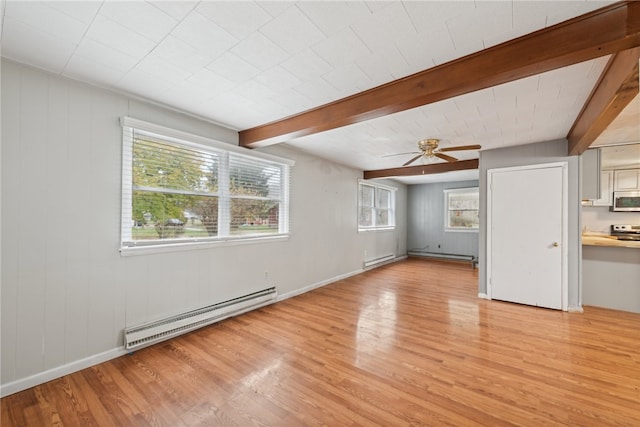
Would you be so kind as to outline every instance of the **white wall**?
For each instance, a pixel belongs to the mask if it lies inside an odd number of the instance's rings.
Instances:
[[[480,151],[480,232],[479,236],[480,246],[479,266],[481,273],[479,277],[479,293],[487,293],[486,263],[487,241],[487,173],[488,169],[558,162],[568,162],[568,289],[568,304],[570,310],[579,310],[581,306],[580,283],[581,259],[581,242],[580,238],[581,222],[580,181],[580,165],[579,156],[567,156],[567,141],[563,139],[554,141],[543,142],[484,151]]]
[[[362,173],[280,145],[263,150],[296,160],[292,173],[291,237],[288,241],[232,246],[182,252],[122,257],[119,252],[121,171],[121,130],[118,119],[125,115],[237,145],[237,132],[118,94],[9,62],[2,61],[2,203],[1,374],[2,394],[7,394],[120,353],[123,340],[122,330],[129,326],[220,301],[274,284],[281,295],[292,295],[361,270],[365,251],[368,258],[389,253],[406,254],[406,186],[397,183],[398,226],[395,231],[357,233],[357,180]]]
[[[610,226],[613,224],[640,224],[640,212],[611,212],[607,206],[582,206],[582,223],[583,231],[587,231],[609,233],[611,229]]]

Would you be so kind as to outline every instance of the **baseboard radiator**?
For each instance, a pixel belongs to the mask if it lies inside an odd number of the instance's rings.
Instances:
[[[433,252],[421,251],[417,251],[408,251],[408,256],[416,256],[421,257],[443,259],[450,260],[454,260],[467,261],[471,263],[474,268],[477,263],[477,259],[475,256],[471,255],[454,254]]]
[[[126,350],[133,350],[148,346],[211,324],[232,316],[246,312],[268,304],[276,300],[277,292],[275,286],[240,297],[194,310],[152,322],[125,329],[124,333]]]
[[[373,259],[364,261],[363,263],[363,267],[366,268],[372,267],[386,262],[395,259],[395,254],[389,254]]]

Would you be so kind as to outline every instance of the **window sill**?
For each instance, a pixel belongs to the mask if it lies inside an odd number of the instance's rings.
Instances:
[[[391,227],[386,227],[366,228],[359,228],[358,231],[359,233],[363,233],[381,231],[391,231],[395,230],[395,226]]]
[[[447,232],[465,232],[469,233],[470,232],[475,233],[479,232],[479,228],[445,228],[444,231]]]
[[[289,240],[289,234],[280,234],[274,236],[250,238],[221,240],[215,241],[192,242],[180,243],[172,243],[141,246],[122,246],[119,251],[121,256],[128,256],[147,255],[161,253],[177,252],[208,249],[233,246],[280,242]]]

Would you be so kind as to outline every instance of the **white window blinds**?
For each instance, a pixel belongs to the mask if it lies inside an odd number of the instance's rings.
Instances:
[[[211,141],[195,136],[164,129],[165,135],[158,133],[159,127],[124,119],[122,247],[141,246],[251,238],[271,237],[288,233],[288,183],[290,162],[236,147]]]

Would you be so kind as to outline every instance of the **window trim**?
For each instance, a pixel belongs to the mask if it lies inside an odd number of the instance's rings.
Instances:
[[[124,116],[120,120],[122,131],[122,169],[121,198],[120,245],[119,250],[122,256],[138,255],[199,249],[234,245],[264,243],[276,241],[288,240],[290,233],[290,168],[295,165],[295,161],[265,153],[252,150],[182,131]],[[137,244],[130,239],[126,239],[126,225],[132,218],[132,192],[124,191],[126,187],[132,188],[133,171],[130,162],[133,150],[133,134],[134,129],[147,133],[167,142],[202,150],[209,148],[213,151],[239,155],[251,159],[256,159],[283,165],[282,182],[284,186],[283,202],[287,204],[282,210],[281,221],[287,225],[286,231],[273,234],[255,235],[245,237],[231,236],[194,238],[186,240],[170,240],[165,243],[156,241],[152,243],[141,242]]]
[[[356,219],[358,230],[358,232],[366,232],[395,230],[396,226],[396,193],[398,189],[395,187],[383,184],[370,181],[372,180],[359,179],[357,189],[357,206]],[[364,185],[369,186],[374,188],[374,194],[376,189],[382,189],[390,191],[390,203],[389,216],[391,225],[377,226],[378,225],[370,226],[361,226],[360,223],[361,201],[361,187]],[[373,215],[374,221],[377,215]],[[374,212],[376,208],[374,205]]]
[[[449,194],[462,193],[469,192],[469,190],[475,190],[478,194],[478,200],[479,198],[479,187],[463,187],[465,188],[460,188],[444,189],[444,232],[470,232],[475,233],[479,232],[479,222],[477,227],[470,228],[468,227],[453,227],[449,226]],[[479,206],[477,211],[480,212]]]

